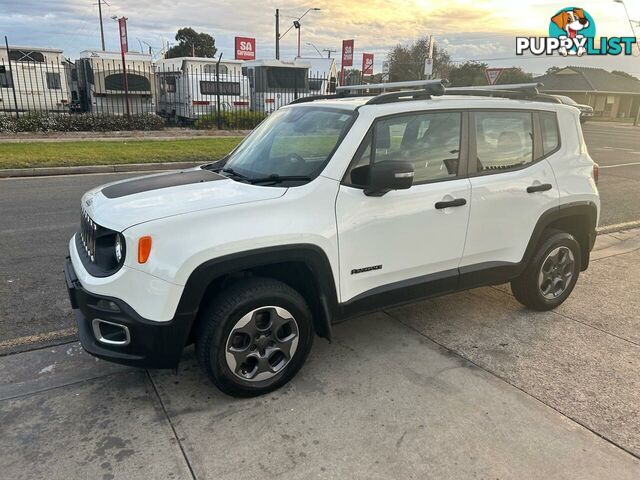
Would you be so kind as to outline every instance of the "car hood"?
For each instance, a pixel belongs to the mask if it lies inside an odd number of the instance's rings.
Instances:
[[[286,192],[287,188],[258,186],[235,181],[219,174],[197,167],[197,168],[144,176],[111,183],[92,189],[82,196],[82,208],[96,223],[104,227],[118,231],[122,231],[134,225],[162,218],[201,210],[217,208],[278,198]]]

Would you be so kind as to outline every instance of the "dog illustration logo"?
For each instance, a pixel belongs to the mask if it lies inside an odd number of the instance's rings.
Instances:
[[[573,55],[581,56],[587,52],[584,40],[587,38],[595,38],[595,23],[590,15],[582,8],[568,7],[557,12],[551,19],[549,30],[550,37],[555,37],[561,39],[569,39],[573,42],[574,46],[570,48],[563,46],[557,50],[562,56]]]

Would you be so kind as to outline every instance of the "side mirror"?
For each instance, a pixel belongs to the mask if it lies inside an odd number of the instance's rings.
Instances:
[[[369,185],[364,191],[365,195],[370,196],[381,196],[392,190],[408,189],[413,185],[414,171],[412,163],[403,161],[382,161],[371,166],[369,173]]]

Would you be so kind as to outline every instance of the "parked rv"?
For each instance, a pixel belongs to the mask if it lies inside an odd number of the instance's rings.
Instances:
[[[242,73],[242,61],[234,60],[223,60],[218,65],[214,58],[190,57],[178,57],[176,58],[162,59],[155,64],[155,69],[158,81],[158,113],[164,117],[190,121],[196,119],[201,116],[217,112],[219,102],[221,111],[233,111],[249,109],[250,99],[250,92],[248,79]]]
[[[127,113],[125,98],[125,80],[120,52],[108,52],[87,50],[80,53],[80,58],[76,63],[78,80],[79,98],[82,112],[120,115]],[[155,98],[156,92],[155,77],[151,55],[135,52],[127,52],[126,57],[126,80],[128,89],[129,105],[129,113],[134,114],[155,113]]]
[[[309,89],[311,94],[316,95],[325,95],[336,93],[338,71],[335,59],[331,58],[305,57],[300,57],[296,59],[309,65]]]
[[[65,62],[62,50],[36,47],[10,46],[8,51],[3,45],[0,49],[0,112],[64,112],[68,111],[69,97],[68,83],[65,71]]]
[[[243,63],[242,71],[248,78],[251,90],[251,110],[266,113],[270,113],[291,102],[295,99],[312,95],[309,88],[309,63],[296,60],[292,61],[270,60],[256,60]]]

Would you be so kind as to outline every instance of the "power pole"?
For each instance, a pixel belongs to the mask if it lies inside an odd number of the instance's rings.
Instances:
[[[331,58],[331,53],[334,52],[338,52],[338,50],[334,49],[326,48],[328,49],[323,49],[324,52],[327,52],[327,58]]]
[[[280,60],[280,39],[279,18],[279,9],[276,9],[275,14],[275,55],[276,59]]]
[[[103,22],[101,5],[103,0],[98,0],[99,19],[100,23],[100,27],[101,41],[102,51],[105,51],[105,44],[104,35]]]

